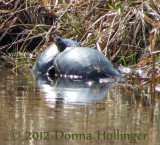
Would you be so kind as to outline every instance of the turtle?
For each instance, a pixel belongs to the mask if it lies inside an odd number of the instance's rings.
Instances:
[[[53,63],[55,58],[60,52],[64,51],[65,48],[70,47],[80,47],[79,43],[71,39],[61,39],[60,37],[56,36],[55,37],[55,43],[51,44],[48,48],[41,53],[37,59],[33,67],[32,72],[35,74],[40,73],[44,74],[48,73],[49,70],[54,69],[53,67]]]
[[[87,47],[70,47],[66,49],[64,49],[64,51],[60,53],[56,56],[54,61],[53,64],[55,72],[53,73],[63,76],[77,76],[78,78],[89,79],[98,79],[108,77],[113,77],[120,78],[121,76],[121,75],[113,66],[108,58],[100,52],[98,50]]]

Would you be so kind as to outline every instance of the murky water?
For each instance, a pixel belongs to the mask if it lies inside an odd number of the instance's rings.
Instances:
[[[13,144],[24,145],[80,145],[78,144],[87,145],[128,145],[132,144],[143,145],[141,144],[150,145],[159,145],[160,139],[160,127],[159,123],[160,117],[160,105],[157,100],[154,104],[150,103],[149,95],[142,99],[138,90],[130,91],[131,89],[120,84],[116,83],[109,83],[105,85],[101,85],[97,83],[74,81],[67,79],[59,79],[55,81],[46,80],[46,77],[38,77],[37,82],[34,79],[31,73],[15,75],[12,71],[12,66],[2,61],[0,62],[0,75],[1,79],[0,84],[0,144],[7,145]]]

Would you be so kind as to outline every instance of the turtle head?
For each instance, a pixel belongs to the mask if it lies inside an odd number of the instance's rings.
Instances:
[[[57,46],[59,51],[62,52],[68,47],[80,47],[79,43],[71,39],[61,39],[60,37],[56,36],[55,37],[55,42]]]
[[[67,48],[67,45],[60,37],[56,36],[55,37],[55,44],[57,45],[58,49],[61,53],[63,51]]]

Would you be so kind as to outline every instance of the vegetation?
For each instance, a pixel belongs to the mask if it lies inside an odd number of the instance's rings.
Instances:
[[[159,22],[160,18],[160,2],[152,0],[143,1],[133,0],[128,1],[108,0],[50,0],[5,0],[0,2],[0,52],[2,55],[6,54],[11,57],[11,51],[13,57],[18,59],[22,56],[30,60],[34,56],[53,42],[54,35],[58,35],[64,38],[75,38],[83,46],[89,46],[97,49],[107,56],[111,61],[124,65],[122,66],[140,67],[148,76],[152,73],[155,79],[160,77],[155,73],[160,71],[160,61],[159,57],[160,53],[160,45],[159,32],[160,26]]]

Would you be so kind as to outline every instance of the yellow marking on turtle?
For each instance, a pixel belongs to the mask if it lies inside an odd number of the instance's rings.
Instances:
[[[101,71],[101,69],[99,67],[95,66],[94,65],[94,69],[98,71],[99,74]]]
[[[96,66],[94,66],[94,69],[97,70],[98,73],[103,73],[105,75],[109,77],[116,78],[112,76],[103,72],[102,72],[100,68]]]

